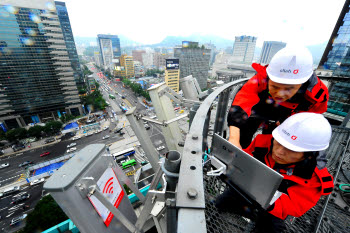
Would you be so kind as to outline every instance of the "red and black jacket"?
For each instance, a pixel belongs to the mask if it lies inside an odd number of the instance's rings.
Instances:
[[[326,167],[319,167],[317,164],[316,156],[311,156],[298,163],[292,164],[282,165],[275,163],[271,155],[273,138],[271,134],[259,134],[253,141],[244,151],[248,153],[279,173],[285,177],[278,189],[278,190],[283,193],[268,209],[269,213],[279,218],[284,219],[288,216],[300,217],[315,205],[322,195],[330,195],[334,187],[333,178],[329,173]]]
[[[248,118],[253,114],[264,120],[273,120],[282,122],[287,118],[292,115],[299,112],[306,112],[323,113],[327,110],[328,90],[322,81],[314,74],[310,78],[307,82],[303,84],[297,93],[290,99],[277,105],[274,101],[269,93],[268,86],[268,77],[266,71],[267,66],[262,66],[254,62],[252,66],[258,73],[250,79],[248,81],[237,94],[233,102],[227,118],[228,125],[240,128],[241,125],[245,124]]]

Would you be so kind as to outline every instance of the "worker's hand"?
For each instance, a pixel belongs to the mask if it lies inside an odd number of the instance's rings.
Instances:
[[[228,141],[237,147],[242,150],[242,148],[240,144],[239,140],[237,140],[233,138],[230,137]]]

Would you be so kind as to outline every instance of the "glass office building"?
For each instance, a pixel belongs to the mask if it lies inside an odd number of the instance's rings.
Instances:
[[[333,76],[338,77],[345,77],[350,78],[350,0],[346,0],[346,1],[340,15],[324,53],[319,65],[318,69],[330,70],[333,72]],[[327,112],[335,114],[341,116],[346,116],[350,109],[350,81],[340,81],[342,82],[337,82],[329,88],[330,95]]]
[[[113,64],[112,59],[117,59],[121,56],[120,41],[119,37],[116,35],[112,35],[98,34],[97,38],[97,42],[99,47],[99,50],[101,57],[102,64],[108,68],[112,69],[113,68]]]
[[[54,1],[47,0],[25,1],[8,0],[6,5],[0,4],[0,124],[7,129],[22,127],[30,123],[34,123],[43,122],[56,119],[63,114],[70,113],[74,115],[82,114],[81,106],[77,88],[74,78],[74,74],[56,10]]]
[[[84,86],[84,81],[80,64],[73,35],[72,29],[71,27],[67,9],[65,3],[63,2],[55,1],[55,2],[58,18],[60,22],[61,27],[66,45],[69,58],[70,58],[74,74],[73,75],[78,88],[83,88]]]

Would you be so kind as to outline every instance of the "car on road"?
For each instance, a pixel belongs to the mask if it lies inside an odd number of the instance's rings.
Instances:
[[[105,140],[103,139],[108,139],[110,136],[109,135],[105,135],[102,139]]]
[[[31,164],[33,164],[33,161],[26,161],[24,162],[20,164],[19,163],[19,167],[25,167]]]
[[[72,143],[68,145],[67,144],[67,148],[70,148],[77,145],[76,143]]]
[[[5,163],[0,165],[0,169],[1,169],[5,168],[9,166],[9,163]]]
[[[120,133],[121,132],[123,128],[119,128],[115,130],[114,133]]]
[[[141,164],[143,166],[149,163],[147,162],[149,161],[142,161]]]
[[[81,138],[80,136],[76,136],[72,138],[73,141],[77,140]]]
[[[30,198],[30,194],[26,193],[27,194],[23,194],[20,196],[15,198],[11,203],[12,204],[17,204]]]
[[[75,147],[73,147],[69,149],[68,148],[67,153],[69,153],[77,150],[77,148]]]
[[[86,138],[88,136],[94,135],[92,134],[94,133],[90,132],[86,134]]]
[[[13,218],[11,221],[10,226],[16,225],[16,224],[20,222],[27,217],[27,214],[24,214],[18,217]]]
[[[42,157],[46,156],[50,154],[50,152],[46,151],[47,152],[42,152],[44,153],[40,154],[40,157]]]
[[[43,178],[39,178],[41,179],[36,179],[31,182],[30,181],[30,186],[32,186],[36,185],[45,181],[45,179]]]
[[[155,149],[157,149],[157,151],[159,151],[165,149],[165,146],[161,146]]]
[[[0,197],[1,197],[12,194],[16,193],[20,191],[20,187],[18,186],[12,186],[14,187],[7,188],[2,192],[0,193]]]
[[[53,138],[49,138],[45,140],[45,144],[50,143],[55,141],[55,139]]]
[[[150,128],[151,127],[147,124],[144,125],[144,126],[146,130],[149,130]]]

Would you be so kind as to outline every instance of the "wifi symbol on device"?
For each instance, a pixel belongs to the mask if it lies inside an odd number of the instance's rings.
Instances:
[[[103,193],[108,193],[112,194],[113,192],[113,177],[111,177],[106,183],[103,189]]]

